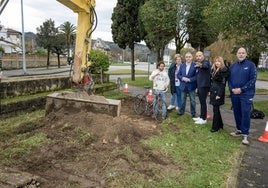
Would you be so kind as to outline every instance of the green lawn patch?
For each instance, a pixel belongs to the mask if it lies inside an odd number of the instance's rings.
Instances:
[[[258,79],[268,81],[268,71],[259,71],[258,74]]]
[[[135,86],[140,87],[149,86],[153,86],[153,82],[149,80],[148,76],[144,76],[146,77],[135,77],[135,81],[132,81],[131,78],[123,78],[123,82],[125,83],[129,83],[127,84]]]
[[[127,69],[122,69],[118,70],[115,70],[104,72],[111,75],[118,75],[127,74],[131,75],[131,70]],[[142,74],[140,75],[144,74],[148,74],[148,71],[139,70],[135,70],[135,74],[139,75]]]
[[[182,173],[178,174],[175,178],[169,177],[167,178],[172,180],[168,186],[171,187],[225,187],[227,182],[228,177],[230,177],[233,171],[232,168],[240,150],[240,140],[232,138],[227,131],[223,130],[215,134],[210,134],[211,122],[204,126],[195,125],[193,121],[189,115],[178,117],[176,113],[172,112],[167,120],[161,125],[164,131],[160,136],[155,136],[145,142],[145,144],[153,148],[161,151],[164,155],[172,157],[174,161],[181,165],[182,169]],[[163,185],[167,185],[165,180],[163,178]]]

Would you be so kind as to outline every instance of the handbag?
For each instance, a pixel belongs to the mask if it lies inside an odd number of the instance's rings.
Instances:
[[[251,114],[250,115],[251,119],[262,119],[266,116],[265,115],[262,111],[255,109],[253,104],[252,102]]]

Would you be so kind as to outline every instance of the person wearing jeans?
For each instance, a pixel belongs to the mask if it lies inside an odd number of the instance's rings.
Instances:
[[[149,78],[149,80],[153,81],[153,91],[156,95],[160,93],[161,94],[160,96],[163,101],[166,102],[166,94],[170,81],[169,77],[166,71],[165,70],[165,63],[162,61],[160,61],[157,65],[157,69],[152,72]],[[163,105],[162,108],[162,118],[165,119],[166,119],[166,112],[167,110],[165,105]],[[155,106],[154,109],[154,116],[156,112],[155,111]],[[156,97],[155,95],[153,96]],[[155,98],[154,99],[155,102]]]
[[[156,106],[155,103],[156,101],[157,103],[157,98],[155,97],[159,96],[162,101],[166,101],[166,96],[167,96],[166,92],[167,94],[166,90],[160,90],[154,89],[153,91],[154,97],[153,112],[154,116],[156,115],[158,108],[157,104]],[[167,114],[167,110],[166,105],[162,105],[162,119],[166,119]]]
[[[179,110],[181,106],[181,92],[179,87],[180,83],[180,81],[177,77],[177,75],[179,71],[180,67],[182,63],[182,57],[179,55],[181,54],[175,54],[174,58],[175,60],[175,62],[171,64],[168,70],[168,75],[170,79],[170,91],[171,93],[170,104],[167,109],[167,110],[171,110],[175,108],[177,109],[175,110]]]
[[[193,57],[191,53],[189,52],[185,54],[185,56],[186,62],[181,65],[179,72],[177,76],[178,77],[180,81],[181,99],[181,107],[178,114],[180,116],[184,114],[185,112],[186,100],[188,94],[190,98],[190,109],[192,117],[195,117],[196,113],[195,91],[196,89],[196,72],[195,63],[191,60],[193,60]]]

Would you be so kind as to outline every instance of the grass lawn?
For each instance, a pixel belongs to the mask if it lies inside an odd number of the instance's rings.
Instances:
[[[131,70],[127,69],[119,69],[121,70],[116,70],[104,72],[111,75],[118,75],[127,74],[131,75]],[[135,70],[135,74],[140,75],[140,74],[144,74],[145,75],[146,74],[147,76],[148,72],[148,71],[139,70]]]
[[[268,71],[259,71],[258,74],[258,79],[268,81]]]
[[[163,180],[157,187],[227,187],[228,181],[233,176],[233,167],[236,163],[240,150],[241,145],[240,140],[232,138],[226,130],[221,131],[216,134],[211,134],[210,131],[211,123],[205,126],[196,126],[189,115],[182,116],[178,118],[176,112],[172,112],[167,120],[161,125],[164,131],[160,136],[153,137],[145,141],[146,144],[155,149],[157,149],[167,156],[171,156],[173,160],[182,165],[181,174],[172,174],[177,178],[171,178],[170,176]]]

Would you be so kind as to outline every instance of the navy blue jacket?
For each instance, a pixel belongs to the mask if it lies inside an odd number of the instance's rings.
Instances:
[[[228,86],[230,90],[231,94],[232,93],[232,89],[237,88],[241,88],[242,93],[240,95],[248,96],[253,97],[255,93],[255,85],[257,77],[257,73],[255,64],[252,62],[246,59],[242,60],[244,61],[233,63],[230,67],[230,74],[228,80]]]
[[[197,86],[198,88],[203,87],[210,87],[210,77],[211,69],[210,62],[206,60],[201,61],[202,65],[201,67],[197,67]]]
[[[196,79],[196,71],[195,64],[192,62],[190,66],[190,68],[188,73],[186,76],[186,63],[183,63],[180,67],[180,69],[177,76],[180,81],[180,89],[185,92],[189,91],[193,91],[195,90],[197,86]],[[182,77],[186,77],[190,79],[190,82],[188,82],[182,81]]]

